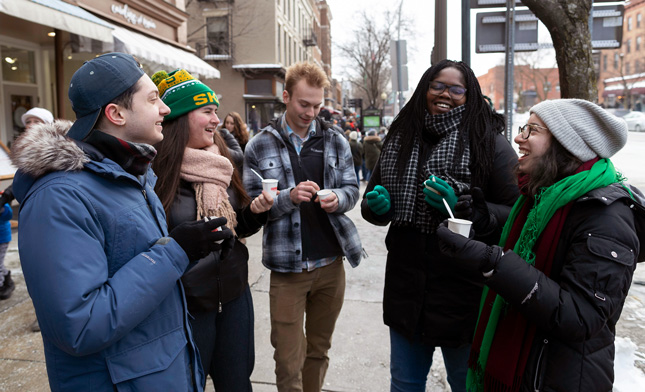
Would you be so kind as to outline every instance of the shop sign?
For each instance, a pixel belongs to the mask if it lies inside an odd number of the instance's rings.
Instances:
[[[156,23],[152,20],[147,18],[143,15],[138,15],[134,12],[130,10],[127,4],[121,5],[116,4],[112,4],[111,9],[112,13],[123,16],[126,20],[132,24],[140,25],[147,29],[156,29]]]

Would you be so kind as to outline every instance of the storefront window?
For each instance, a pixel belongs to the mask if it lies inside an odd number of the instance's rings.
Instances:
[[[246,118],[248,128],[252,135],[254,135],[260,130],[268,125],[269,121],[278,116],[282,115],[284,109],[284,105],[273,102],[247,102],[246,107]]]
[[[2,64],[2,71],[3,81],[12,82],[36,84],[35,69],[35,52],[23,49],[13,48],[2,45],[0,48],[0,56]]]

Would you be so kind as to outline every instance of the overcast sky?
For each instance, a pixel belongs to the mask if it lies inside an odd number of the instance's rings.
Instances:
[[[402,13],[414,23],[414,33],[412,37],[400,37],[407,40],[408,50],[409,88],[414,88],[425,71],[430,65],[430,56],[434,41],[434,0],[403,0]],[[327,0],[332,13],[331,29],[332,43],[338,44],[351,39],[354,29],[361,24],[357,18],[363,8],[368,9],[376,20],[382,16],[385,10],[396,11],[399,5],[399,0]],[[461,60],[461,1],[451,0],[447,1],[448,9],[448,59]],[[476,12],[499,11],[500,9],[490,9],[471,10],[471,66],[477,76],[483,75],[491,68],[504,62],[504,53],[484,54],[475,54],[475,30]],[[342,80],[347,66],[343,61],[338,50],[332,47],[332,72],[335,79]],[[550,41],[548,31],[540,23],[539,38],[540,42]],[[551,59],[549,66],[553,63]]]

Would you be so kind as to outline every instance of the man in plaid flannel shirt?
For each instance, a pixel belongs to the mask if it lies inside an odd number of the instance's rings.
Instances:
[[[329,86],[327,76],[318,66],[308,63],[296,63],[287,70],[285,89],[283,95],[287,111],[280,117],[275,119],[248,143],[245,151],[244,174],[244,185],[251,198],[262,192],[261,180],[252,170],[260,173],[264,179],[277,179],[279,193],[269,214],[269,220],[264,229],[262,263],[271,270],[270,287],[271,341],[275,349],[277,391],[321,391],[329,360],[327,353],[331,345],[331,337],[344,300],[345,275],[342,257],[346,257],[352,267],[357,267],[362,257],[362,247],[355,224],[344,214],[356,205],[359,193],[349,145],[340,130],[332,127],[316,118],[323,104],[324,88]],[[332,192],[323,199],[316,193],[323,188]]]

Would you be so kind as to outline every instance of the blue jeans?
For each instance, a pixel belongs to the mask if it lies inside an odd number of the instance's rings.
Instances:
[[[427,376],[432,364],[432,359],[435,347],[424,345],[421,341],[420,336],[416,336],[413,342],[390,328],[391,356],[390,354],[391,392],[422,392],[426,391]],[[447,378],[453,392],[466,392],[466,379],[470,349],[470,344],[459,348],[451,348],[441,347],[447,374]]]
[[[360,187],[360,174],[361,166],[354,166],[357,180],[357,183]]]
[[[205,374],[209,374],[213,381],[215,390],[219,392],[233,392],[252,391],[250,377],[254,367],[254,316],[251,292],[248,285],[241,296],[229,302],[223,304],[221,313],[216,309],[210,312],[193,312],[194,319],[191,323],[194,339],[199,351]]]

